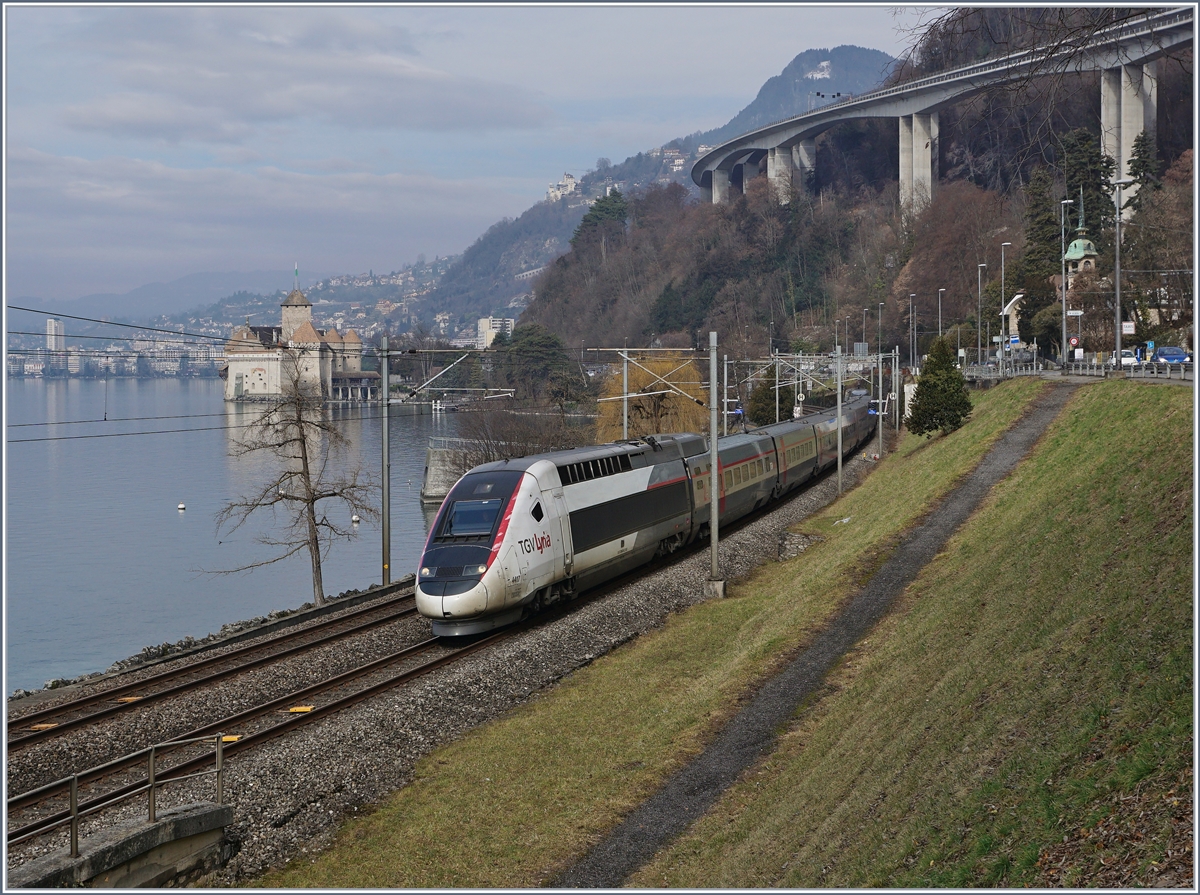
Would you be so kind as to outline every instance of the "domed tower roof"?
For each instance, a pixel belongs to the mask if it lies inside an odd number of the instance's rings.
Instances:
[[[1076,239],[1071,242],[1064,257],[1066,261],[1080,261],[1086,257],[1090,257],[1094,258],[1098,256],[1098,252],[1093,242],[1087,238],[1086,230],[1080,229],[1077,233]]]
[[[294,307],[298,306],[311,307],[311,304],[303,293],[297,287],[285,299],[281,306],[284,307]]]

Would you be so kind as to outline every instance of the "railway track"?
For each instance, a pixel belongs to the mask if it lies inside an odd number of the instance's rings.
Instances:
[[[14,752],[34,743],[52,739],[91,723],[152,704],[325,645],[366,632],[415,613],[415,600],[410,590],[384,603],[362,608],[274,638],[265,643],[248,645],[214,656],[171,668],[126,684],[120,685],[18,716],[9,722],[8,751]]]
[[[316,683],[284,694],[245,710],[205,724],[171,739],[225,736],[224,755],[228,758],[285,735],[307,723],[334,714],[378,694],[403,685],[512,636],[553,621],[648,574],[670,566],[708,547],[707,542],[697,542],[629,573],[575,599],[558,604],[521,623],[459,645],[433,637]],[[7,842],[12,846],[68,818],[68,783],[46,785],[9,799]],[[78,807],[83,812],[144,788],[147,782],[144,751],[132,760],[117,760],[77,775]],[[162,752],[155,779],[160,782],[191,774],[213,763],[211,744],[203,755],[196,754],[197,746]],[[215,673],[216,660],[235,656],[241,670],[246,668],[244,658],[268,664],[303,646],[295,643],[280,650],[277,641],[274,650],[264,645],[214,657],[207,673]],[[340,632],[328,631],[320,636],[347,636],[371,626],[364,621],[370,610],[360,610],[337,620],[357,619]],[[749,515],[728,530],[730,534],[792,500],[792,496]],[[403,597],[385,604],[398,617],[410,609],[397,605],[412,598]],[[112,701],[116,690],[111,689],[87,699]],[[28,713],[15,723],[27,723],[36,713]],[[127,686],[146,686],[146,679]],[[380,604],[370,608],[382,615]],[[160,698],[166,700],[172,694],[163,692]],[[65,705],[44,711],[64,710]],[[421,661],[430,651],[437,654]],[[254,649],[266,650],[255,657]],[[161,683],[168,678],[153,676]],[[807,486],[794,493],[805,493]]]
[[[283,695],[264,704],[195,729],[177,739],[192,739],[221,733],[228,742],[222,747],[226,757],[248,750],[287,733],[304,724],[339,712],[379,693],[400,686],[516,633],[516,629],[507,629],[456,647],[447,647],[439,638],[431,638],[315,684]],[[56,782],[8,800],[8,843],[19,841],[54,826],[70,815],[63,806],[69,795],[69,783]],[[78,775],[80,812],[91,810],[145,787],[148,778],[137,771],[146,764],[140,755],[114,761]],[[184,747],[175,755],[163,749],[164,762],[156,771],[156,780],[162,782],[189,774],[213,761],[210,753],[195,755],[196,749]],[[410,660],[431,652],[438,654],[414,665]]]

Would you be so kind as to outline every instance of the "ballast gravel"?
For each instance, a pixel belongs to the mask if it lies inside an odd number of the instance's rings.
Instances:
[[[669,614],[705,601],[710,552],[705,548],[621,586],[561,618],[532,629],[419,679],[413,684],[366,701],[335,716],[315,722],[248,753],[231,757],[225,767],[224,800],[234,807],[234,821],[227,831],[239,850],[227,865],[200,883],[205,886],[239,886],[291,860],[319,852],[329,844],[340,823],[408,783],[419,758],[481,724],[497,718],[565,676],[629,640],[662,625]],[[728,581],[743,578],[761,563],[796,553],[808,544],[787,534],[787,529],[837,497],[836,471],[781,502],[776,508],[721,536],[720,565]],[[160,742],[194,726],[194,719],[211,714],[212,692],[165,702],[138,729],[140,742]],[[163,807],[214,798],[211,776],[165,786],[158,803]],[[254,690],[284,692],[294,683],[295,668],[282,664],[255,672]],[[843,464],[843,487],[850,489],[875,465],[870,457],[879,442],[872,440],[865,450]],[[9,850],[9,868],[64,845],[65,838],[51,836]],[[364,647],[352,639],[324,648],[321,667],[327,669],[361,657]],[[105,825],[145,814],[144,800],[135,799],[105,817]],[[30,777],[54,776],[52,758]],[[85,837],[97,824],[85,822],[80,833]]]

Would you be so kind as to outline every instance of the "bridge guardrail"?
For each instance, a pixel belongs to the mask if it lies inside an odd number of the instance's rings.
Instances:
[[[726,141],[725,145],[778,125],[785,124],[832,110],[926,87],[952,80],[990,73],[1002,69],[1018,66],[1025,62],[1048,62],[1058,56],[1065,56],[1076,48],[1063,49],[1045,56],[1039,56],[1037,48],[1014,53],[996,60],[985,61],[835,102],[808,112],[771,122]],[[1126,24],[1112,30],[1098,33],[1088,45],[1089,50],[1138,33],[1154,34],[1153,31],[1195,19],[1192,10],[1188,8],[1150,16],[1136,23]]]

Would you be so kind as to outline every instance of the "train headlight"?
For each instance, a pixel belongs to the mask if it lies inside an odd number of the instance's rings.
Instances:
[[[481,564],[474,566],[468,566],[464,569],[464,573],[470,575],[481,575],[485,573],[488,568],[486,564]]]
[[[422,567],[419,574],[421,578],[426,578],[430,577],[434,574],[434,570],[429,567]]]

